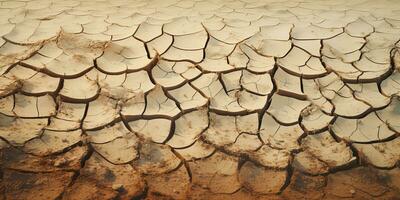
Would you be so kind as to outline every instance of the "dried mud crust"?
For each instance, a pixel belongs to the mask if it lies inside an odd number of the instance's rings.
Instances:
[[[349,1],[344,0],[312,1],[260,1],[256,0],[234,1],[138,1],[121,0],[117,1],[57,1],[0,1],[0,199],[285,199],[400,199],[400,193],[400,28],[400,2],[390,0],[377,2],[371,0]]]

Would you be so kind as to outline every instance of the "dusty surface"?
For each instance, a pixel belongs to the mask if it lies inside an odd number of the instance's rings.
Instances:
[[[400,1],[394,0],[329,0],[325,1],[303,0],[283,1],[277,0],[205,1],[179,0],[135,1],[122,0],[110,1],[18,0],[0,1],[0,199],[221,199],[400,199],[400,41]]]

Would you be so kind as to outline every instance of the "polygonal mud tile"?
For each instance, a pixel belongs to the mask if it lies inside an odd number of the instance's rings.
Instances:
[[[284,41],[276,40],[260,40],[262,41],[255,39],[251,38],[247,40],[247,43],[253,48],[260,54],[264,56],[274,57],[281,58],[288,54],[292,47],[292,45],[290,41],[282,40]]]
[[[334,116],[328,115],[323,112],[318,106],[314,105],[310,105],[310,106],[303,110],[301,114],[301,124],[307,132],[315,132],[326,129],[331,123],[334,119]]]
[[[375,142],[383,140],[389,138],[395,134],[380,118],[373,112],[362,118],[358,119],[349,119],[340,117],[336,119],[331,128],[335,135],[347,141],[364,143],[367,142]]]
[[[233,69],[241,69],[246,67],[248,62],[249,62],[249,59],[244,53],[238,45],[230,55],[228,55],[226,62],[227,60],[227,64],[233,67]]]
[[[251,25],[244,28],[242,27],[239,28],[235,27],[225,26],[220,30],[210,30],[209,33],[210,35],[220,41],[222,41],[225,43],[231,44],[235,44],[240,42],[250,37],[259,31],[259,27],[252,25]]]
[[[117,119],[119,116],[118,114],[120,110],[120,106],[119,106],[117,101],[108,97],[100,95],[97,99],[89,103],[86,115],[82,125],[83,129],[92,129],[100,127],[105,126]]]
[[[142,6],[147,4],[145,3],[140,3],[137,5],[133,7],[137,8],[138,13],[134,13],[127,11],[122,11],[119,13],[113,13],[116,15],[112,15],[108,17],[105,21],[111,24],[114,23],[123,26],[131,26],[139,24],[145,22],[147,17],[142,15],[143,14],[150,14],[154,12],[154,11],[147,10],[142,8],[138,8],[137,6]],[[107,6],[104,4],[102,5],[107,7],[105,9],[111,12],[117,12],[117,11],[114,6],[129,6],[125,3],[120,2],[122,3],[113,4],[113,7]],[[92,4],[86,4],[86,6],[91,7],[95,7],[91,1]],[[81,10],[84,11],[86,10]]]
[[[278,64],[286,69],[294,72],[298,72],[300,71],[299,67],[305,65],[306,63],[310,58],[310,54],[299,48],[295,47],[293,47],[288,54],[285,54],[285,57],[278,59],[277,64]]]
[[[12,65],[22,60],[30,57],[36,51],[40,48],[40,45],[30,45],[24,46],[15,44],[8,42],[7,42],[0,46],[0,74],[3,74],[12,67]]]
[[[156,119],[151,119],[147,120],[143,119],[132,121],[128,123],[131,130],[140,137],[157,143],[164,143],[169,137],[171,133],[171,128],[172,124],[171,120],[167,119],[159,118],[154,118]],[[153,130],[157,130],[156,132]]]
[[[173,21],[164,25],[163,30],[163,31],[172,35],[186,35],[198,32],[203,30],[203,27],[199,24],[195,23],[191,23],[186,17],[182,17],[177,19],[176,19]]]
[[[317,80],[322,94],[325,98],[330,100],[330,101],[334,106],[335,110],[334,111],[337,115],[345,117],[360,117],[364,115],[369,112],[372,107],[363,101],[359,100],[354,96],[353,92],[350,87],[345,84],[333,73],[329,75],[324,77]]]
[[[170,146],[174,148],[183,148],[188,146],[194,143],[200,136],[200,134],[204,132],[208,126],[209,123],[208,118],[208,114],[206,108],[201,110],[197,110],[189,113],[184,114],[178,118],[175,122],[173,137],[169,139],[167,143]]]
[[[22,146],[24,145],[24,143],[32,139],[41,135],[44,129],[47,124],[48,119],[46,118],[31,119],[27,119],[11,117],[1,114],[0,115],[0,136],[6,140],[13,145]]]
[[[307,99],[311,101],[313,105],[314,105],[326,113],[332,113],[333,109],[333,106],[331,102],[330,102],[322,95],[321,90],[321,85],[316,80],[312,80],[302,79],[303,91],[307,96]]]
[[[243,91],[232,91],[233,95],[237,97],[238,99],[238,104],[249,112],[262,110],[266,105],[269,101],[269,96],[265,95],[257,95],[252,93],[245,90],[241,90]]]
[[[393,73],[380,84],[381,90],[384,95],[389,96],[395,95],[400,96],[400,74],[398,71],[394,71]]]
[[[104,35],[108,35],[111,36],[111,40],[116,41],[121,41],[121,40],[129,37],[133,35],[137,28],[137,26],[123,26],[116,24],[112,24],[107,27],[107,31],[103,32]]]
[[[286,70],[297,76],[302,76],[306,78],[311,78],[320,77],[327,73],[319,58],[313,57],[307,52],[297,47],[293,47],[288,54],[286,54],[283,58],[279,58],[277,62],[277,64]]]
[[[186,83],[186,84],[178,88],[173,90],[167,91],[171,96],[179,102],[180,107],[184,110],[188,110],[201,107],[207,104],[208,100],[201,95],[198,91],[193,88],[190,84]]]
[[[397,50],[394,54],[394,56],[392,56],[392,48],[374,49],[369,49],[365,47],[365,48],[362,49],[363,55],[370,60],[375,63],[379,63],[383,64],[386,63],[390,63],[392,58],[390,57],[393,57],[395,67],[399,65],[396,62],[396,60],[398,60],[399,53]]]
[[[301,171],[301,172],[309,174],[314,175],[324,174],[329,172],[329,168],[327,164],[321,161],[316,158],[310,153],[306,151],[302,151],[294,155],[293,163],[293,167],[297,170]]]
[[[122,121],[111,126],[108,126],[102,129],[98,130],[87,131],[84,133],[88,136],[86,138],[88,142],[98,144],[103,144],[111,141],[117,138],[120,138],[127,135],[130,131],[126,128]]]
[[[50,118],[50,124],[45,128],[49,130],[61,131],[65,131],[72,130],[80,128],[82,119],[83,119],[86,109],[87,105],[85,104],[77,104],[60,101],[58,104],[58,108],[57,112],[55,116]]]
[[[15,115],[19,117],[48,117],[54,114],[56,105],[52,96],[48,95],[41,96],[37,97],[24,95],[20,94],[16,94],[14,99],[14,106],[13,110],[14,114]]]
[[[276,18],[272,18],[264,15],[259,18],[253,21],[253,24],[260,26],[267,26],[278,25],[280,21],[280,20]],[[262,2],[258,2],[253,4],[251,3],[248,5],[255,6],[261,6],[266,4]]]
[[[235,48],[235,45],[233,44],[228,44],[221,41],[211,36],[210,36],[209,40],[205,49],[205,52],[206,58],[217,60],[215,59],[222,59],[226,57],[232,53],[230,52],[233,52]],[[219,66],[215,66],[215,68],[219,68]]]
[[[303,131],[298,124],[294,125],[286,126],[280,124],[272,117],[266,113],[263,117],[261,124],[260,131],[260,137],[264,143],[273,148],[279,149],[283,149],[289,151],[291,151],[299,148],[298,140],[303,133]]]
[[[236,71],[230,72],[221,74],[221,79],[224,86],[227,91],[230,92],[235,90],[239,90],[241,87],[241,79],[243,75],[244,70],[238,70]]]
[[[270,194],[279,193],[283,187],[286,181],[287,176],[287,172],[285,171],[269,169],[256,165],[253,163],[248,161],[241,167],[239,175],[239,180],[243,186],[251,191],[266,194]]]
[[[57,27],[57,20],[49,20],[43,21],[31,19],[32,20],[26,20],[20,23],[16,24],[13,30],[4,36],[6,39],[15,43],[31,43],[31,44],[43,41],[51,38],[57,36],[57,32],[61,29],[58,25]]]
[[[202,159],[197,161],[189,162],[189,166],[191,170],[192,174],[192,184],[197,185],[201,187],[209,190],[213,193],[232,193],[236,191],[241,187],[237,176],[238,174],[238,158],[230,156],[220,152],[216,152],[210,157]]]
[[[383,33],[396,34],[397,32],[398,27],[396,23],[397,20],[393,20],[389,22],[390,21],[383,20],[379,20],[373,24],[376,32]]]
[[[144,93],[147,93],[154,88],[155,85],[151,81],[148,73],[143,70],[139,70],[141,71],[125,74],[127,75],[119,75],[113,76],[108,74],[105,79],[99,81],[99,83],[102,88],[102,93],[108,96],[116,99],[129,100],[135,96],[139,96]]]
[[[382,80],[386,75],[386,74],[390,73],[391,68],[390,63],[376,63],[372,61],[364,55],[362,55],[360,59],[353,64],[357,69],[363,72],[357,79],[366,82],[370,82]]]
[[[260,27],[260,34],[263,39],[284,40],[288,40],[290,36],[290,32],[293,26],[294,25],[288,24],[277,24],[279,25],[265,26]]]
[[[313,56],[320,57],[320,49],[322,45],[320,40],[294,40],[296,39],[292,40],[293,44],[298,47],[304,50],[308,53],[312,55]]]
[[[209,119],[210,123],[209,127],[203,134],[204,139],[209,142],[215,145],[223,147],[224,146],[228,144],[232,144],[237,140],[235,139],[239,136],[239,132],[238,132],[236,127],[234,126],[236,118],[233,116],[217,115],[219,114],[210,113],[209,115]]]
[[[199,69],[199,66],[189,62],[176,62],[173,67],[173,71],[180,74],[181,76],[187,80],[191,80],[196,78],[196,77],[200,76],[201,72]]]
[[[145,103],[145,97],[143,93],[139,93],[127,100],[122,104],[122,106],[120,114],[127,118],[132,117],[134,117],[142,115],[144,111],[146,106]]]
[[[348,164],[356,159],[353,155],[353,153],[349,147],[343,142],[336,142],[334,138],[330,134],[329,132],[325,131],[325,132],[313,135],[309,135],[304,138],[301,142],[301,146],[303,150],[310,154],[318,160],[324,163],[331,168],[339,167]]]
[[[95,81],[88,79],[88,77],[84,75],[80,77],[72,79],[64,79],[63,86],[59,94],[63,101],[72,102],[88,102],[93,100],[96,99],[100,92],[100,88],[96,81]],[[75,86],[79,85],[79,87]]]
[[[280,94],[275,94],[272,98],[272,102],[267,110],[267,114],[268,113],[274,117],[275,119],[281,123],[286,124],[293,124],[297,122],[298,122],[301,111],[309,105],[310,103],[309,101],[305,101],[296,99],[291,97],[279,95]]]
[[[286,150],[283,149],[273,148],[267,145],[263,145],[262,147],[257,150],[253,152],[248,153],[249,156],[251,160],[266,167],[281,169],[282,169],[286,168],[289,164],[291,157],[290,152]]]
[[[331,38],[338,35],[343,32],[341,28],[325,28],[319,27],[315,25],[304,25],[302,26],[294,26],[292,30],[291,35],[294,39],[324,39]]]
[[[378,85],[375,83],[365,83],[363,84],[348,84],[348,85],[354,92],[354,97],[367,103],[373,107],[374,108],[380,108],[384,107],[390,103],[390,98],[387,97],[381,94],[379,91]]]
[[[363,38],[352,37],[346,33],[343,33],[333,38],[325,40],[323,40],[323,47],[321,53],[326,56],[329,57],[338,58],[342,58],[343,55],[354,52],[360,49],[363,45],[365,41]]]
[[[243,53],[249,58],[249,60],[246,65],[248,70],[252,72],[259,73],[266,72],[270,72],[274,67],[275,61],[273,57],[271,56],[265,56],[261,55],[252,48],[250,46],[243,44],[244,45],[240,45],[240,48]]]
[[[174,39],[173,46],[180,49],[188,50],[192,50],[201,49],[205,48],[208,37],[208,36],[207,32],[203,30],[195,33],[183,35],[174,35]]]
[[[329,69],[330,68],[337,73],[330,73],[326,76],[315,80],[322,91],[324,89],[336,90],[338,91],[344,84],[344,82],[339,78],[343,78],[342,74],[349,74],[358,73],[362,74],[358,70],[351,65],[349,64],[344,63],[338,59],[332,59],[325,57],[323,57],[323,59]],[[328,91],[329,93],[333,93],[333,91]],[[330,97],[333,94],[329,94]]]
[[[151,73],[152,77],[155,81],[157,83],[166,88],[175,88],[180,86],[185,80],[180,74],[176,73],[173,69],[175,67],[176,63],[177,62],[169,62],[164,60],[160,60],[152,69]]]
[[[319,22],[315,24],[323,28],[341,28],[345,26],[349,23],[356,20],[358,18],[357,17],[350,14],[349,15],[342,10],[331,10],[327,11],[319,10],[319,8],[316,15],[324,20],[322,21],[317,21]],[[340,5],[335,2],[330,5]]]
[[[226,24],[224,22],[222,17],[215,15],[213,16],[208,18],[203,21],[202,23],[205,28],[205,29],[210,30],[219,30],[223,28]],[[200,6],[198,5],[202,5],[199,7],[202,7],[208,3],[202,2],[201,3],[201,4],[194,3],[192,2],[188,3],[184,2],[187,4],[193,4],[189,6],[195,8]],[[220,6],[213,6],[212,10],[216,10],[217,9],[222,7]]]
[[[259,148],[261,147],[262,143],[257,135],[253,135],[245,133],[241,133],[236,139],[234,143],[225,146],[224,149],[230,152],[241,154],[242,154],[255,151]]]
[[[36,155],[44,156],[52,154],[61,152],[70,147],[76,144],[81,141],[81,136],[82,132],[81,130],[62,132],[56,131],[44,130],[39,137],[34,138],[34,139],[27,142],[24,146],[23,151]]]
[[[192,85],[197,89],[201,91],[205,96],[209,98],[210,102],[209,109],[214,109],[220,112],[227,113],[236,113],[245,111],[237,102],[237,97],[232,97],[228,95],[225,91],[221,82],[218,75],[214,73],[207,73],[209,74],[204,74],[200,77],[192,82]]]
[[[41,69],[53,76],[62,77],[70,77],[68,78],[77,77],[82,75],[93,67],[94,63],[93,60],[102,54],[105,43],[103,42],[97,42],[95,43],[88,39],[83,37],[78,38],[78,37],[72,34],[63,33],[59,37],[57,41],[50,42],[44,46],[44,56],[40,55],[36,58],[33,57],[22,62],[34,68]],[[45,46],[48,45],[49,47]]]
[[[181,161],[179,159],[171,150],[168,146],[151,143],[146,143],[141,145],[139,152],[140,152],[139,159],[133,162],[133,166],[141,172],[145,174],[151,174],[153,175],[166,173],[176,169],[180,165]]]
[[[257,112],[252,114],[244,115],[240,116],[236,116],[235,125],[236,123],[236,128],[239,133],[256,134],[257,134],[258,130],[258,127],[259,121]]]
[[[145,42],[148,42],[152,40],[157,37],[162,35],[162,25],[154,24],[146,22],[144,22],[140,24],[136,31],[134,35],[134,37],[139,39]]]
[[[127,163],[135,159],[138,155],[137,149],[139,145],[138,143],[138,139],[135,135],[131,134],[130,134],[120,137],[116,138],[111,141],[104,143],[99,144],[97,143],[93,143],[92,145],[95,151],[97,152],[107,160],[112,163],[115,164],[122,164]]]
[[[357,20],[352,22],[348,24],[345,28],[345,32],[350,35],[354,37],[364,37],[368,35],[374,31],[372,26],[366,22],[360,19]]]
[[[276,86],[277,90],[277,94],[284,95],[301,99],[305,99],[305,95],[302,91],[301,84],[301,78],[296,76],[294,76],[286,72],[280,68],[278,68],[274,75],[273,79],[274,79]]]
[[[370,49],[385,48],[389,47],[393,47],[393,43],[394,45],[398,40],[399,39],[397,34],[393,33],[375,32],[372,33],[366,37],[367,42],[366,47]]]
[[[33,172],[35,173],[40,172],[51,172],[63,170],[78,171],[81,167],[81,162],[87,154],[87,146],[78,146],[66,152],[61,154],[44,157],[31,155],[20,150],[12,147],[2,149],[1,154],[2,164],[4,168],[20,171]]]
[[[8,96],[13,93],[17,91],[16,90],[22,87],[22,85],[18,80],[14,80],[10,78],[5,77],[1,76],[3,77],[0,77],[0,97],[3,97],[1,98]]]
[[[57,91],[59,89],[60,85],[59,86],[60,79],[58,78],[51,77],[43,73],[39,72],[28,79],[21,81],[22,85],[22,89],[21,87],[22,92],[29,94],[36,95],[42,95],[48,93],[53,93]]]
[[[160,36],[147,43],[148,50],[149,49],[155,50],[154,51],[150,51],[150,57],[153,58],[164,53],[169,49],[173,42],[173,36],[164,33]]]
[[[76,179],[73,185],[64,191],[63,199],[67,200],[78,199],[108,199],[116,198],[129,199],[139,195],[143,192],[144,186],[144,182],[137,170],[133,169],[130,165],[113,165],[104,160],[101,156],[94,152],[91,157],[85,162],[85,166],[81,169],[79,175]]]
[[[335,54],[328,51],[335,51],[333,50],[324,50],[330,52],[323,55],[330,55],[326,57],[337,58],[338,58],[345,63],[350,63],[358,61],[360,59],[361,55],[365,55],[366,54],[362,54],[359,50],[356,50],[352,52],[344,54],[337,53]]]
[[[391,129],[392,130],[398,133],[400,133],[400,117],[399,119],[400,111],[400,102],[399,98],[392,98],[391,101],[391,103],[385,108],[381,110],[376,111],[378,117],[388,125]]]
[[[215,151],[215,147],[206,143],[199,139],[194,143],[188,147],[180,149],[175,149],[175,151],[187,161],[201,159],[210,156]]]
[[[147,57],[146,50],[144,44],[132,37],[130,37],[123,40],[116,41],[106,47],[102,56],[96,59],[96,63],[99,70],[106,72],[108,74],[120,74],[124,72],[131,72],[146,68],[153,67],[157,61],[157,58],[155,57],[151,59]]]
[[[223,58],[219,58],[215,59],[206,57],[200,64],[199,62],[199,66],[203,71],[210,72],[226,72],[231,71],[235,69],[235,66],[229,64],[227,59]],[[238,67],[240,68],[241,67],[243,68],[244,66],[243,65]]]
[[[180,114],[180,110],[176,103],[165,95],[165,93],[160,85],[156,85],[154,89],[150,91],[146,97],[146,108],[143,114],[149,116],[156,116],[175,117],[179,112]]]
[[[83,32],[94,37],[98,35],[99,35],[98,37],[102,38],[102,37],[111,39],[111,37],[104,37],[106,36],[101,33],[108,31],[107,30],[109,24],[103,19],[105,18],[98,16],[100,17],[94,18],[89,23],[83,24]]]
[[[2,20],[1,24],[3,24],[1,25],[5,27],[4,28],[0,33],[1,36],[3,36],[9,33],[15,26],[15,24],[12,24],[11,21],[6,20]],[[2,41],[1,44],[2,45],[6,42],[3,38],[1,41]],[[12,2],[8,2],[6,3],[10,3]],[[20,2],[20,3],[24,4],[21,2]],[[4,6],[3,4],[2,7]],[[3,3],[5,3],[4,1]]]
[[[271,93],[273,88],[273,84],[271,80],[271,76],[268,74],[257,75],[247,71],[248,70],[244,70],[240,80],[241,82],[241,86],[245,89],[253,93],[255,93],[261,95],[267,95]]]
[[[352,64],[351,63],[347,63],[342,60],[338,58],[330,58],[323,56],[322,55],[322,60],[325,64],[328,70],[332,70],[338,74],[343,80],[350,82],[356,82],[360,79],[359,78],[363,73]]]
[[[191,61],[195,63],[199,63],[203,60],[204,54],[204,53],[202,49],[196,50],[183,50],[173,46],[169,48],[162,54],[162,58],[166,60],[175,61]]]
[[[357,151],[359,155],[361,160],[371,164],[377,167],[384,168],[391,168],[393,167],[399,162],[400,158],[400,138],[398,137],[394,139],[386,142],[385,142],[365,144],[360,144],[354,143],[353,146]]]

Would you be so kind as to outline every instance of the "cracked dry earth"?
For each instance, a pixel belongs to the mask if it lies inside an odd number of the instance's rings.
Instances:
[[[203,1],[175,0],[138,1],[117,0],[79,1],[47,0],[31,1],[0,1],[0,199],[46,199],[275,199],[400,199],[400,41],[400,1],[344,0],[317,1],[313,0],[282,1],[278,0]]]

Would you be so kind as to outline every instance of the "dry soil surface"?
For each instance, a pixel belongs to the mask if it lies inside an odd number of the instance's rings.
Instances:
[[[323,199],[400,200],[400,0],[216,0],[31,0],[0,0],[0,199],[20,200],[119,199]]]

